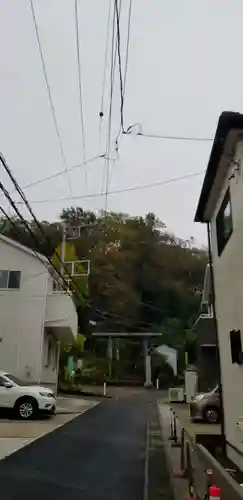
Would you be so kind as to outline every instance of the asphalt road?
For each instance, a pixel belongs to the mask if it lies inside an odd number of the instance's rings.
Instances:
[[[144,465],[146,433],[146,426],[150,411],[155,411],[155,405],[150,403],[148,393],[135,394],[115,400],[105,401],[69,423],[0,462],[0,483],[1,497],[7,500],[48,500],[52,498],[63,500],[142,500],[144,483]]]

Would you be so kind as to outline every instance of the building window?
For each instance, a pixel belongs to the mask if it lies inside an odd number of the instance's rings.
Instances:
[[[9,277],[8,284],[8,288],[14,289],[18,289],[20,288],[20,284],[21,272],[19,271],[9,271]]]
[[[231,203],[230,192],[228,188],[218,213],[216,220],[217,239],[218,251],[218,255],[222,255],[221,254],[231,235],[233,230],[232,210]]]
[[[8,271],[6,270],[0,270],[0,288],[8,288]]]
[[[20,287],[21,272],[19,271],[0,270],[0,289],[19,289]]]

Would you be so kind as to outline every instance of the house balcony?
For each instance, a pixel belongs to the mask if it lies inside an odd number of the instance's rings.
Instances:
[[[65,344],[71,344],[75,342],[77,338],[78,325],[78,321],[76,309],[71,295],[63,291],[54,291],[47,295],[46,313],[45,320],[45,328],[51,328],[56,339],[61,342]]]

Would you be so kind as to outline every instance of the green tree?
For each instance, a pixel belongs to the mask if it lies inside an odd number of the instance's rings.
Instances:
[[[163,222],[158,219],[155,214],[150,213],[143,217],[134,217],[121,213],[97,213],[86,211],[80,207],[70,207],[62,211],[60,219],[75,225],[82,226],[80,237],[72,242],[72,246],[67,248],[72,256],[65,256],[65,260],[91,259],[91,272],[89,280],[83,278],[77,281],[77,285],[84,300],[81,304],[76,304],[79,320],[79,330],[88,338],[95,327],[98,331],[113,332],[161,332],[161,342],[177,348],[183,358],[183,350],[188,349],[193,354],[195,339],[189,332],[197,316],[200,304],[200,292],[202,288],[207,257],[205,250],[194,248],[193,242],[189,245],[168,230]],[[51,248],[34,223],[30,224],[41,245],[37,247],[21,222],[13,218],[13,223],[17,226],[18,232],[3,217],[0,221],[0,229],[2,233],[17,240],[26,245],[47,255],[53,255],[53,249],[57,248],[60,256],[61,232],[60,221],[41,222],[43,228],[51,241]],[[129,359],[129,366],[134,367],[138,358],[141,354],[141,345],[125,343],[120,346],[123,359]],[[95,341],[88,339],[86,345],[93,349]],[[90,326],[90,320],[97,322],[96,326]],[[55,265],[60,265],[53,256]]]

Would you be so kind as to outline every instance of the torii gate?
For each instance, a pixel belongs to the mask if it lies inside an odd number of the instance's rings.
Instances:
[[[130,333],[126,332],[114,332],[116,333],[108,332],[93,332],[92,335],[93,337],[102,338],[108,338],[108,355],[111,360],[113,339],[125,338],[130,339],[135,339],[133,338],[139,339],[143,342],[144,354],[145,385],[145,387],[149,387],[152,385],[151,372],[151,357],[149,353],[149,341],[150,341],[161,336],[161,333],[141,332],[134,332]]]

